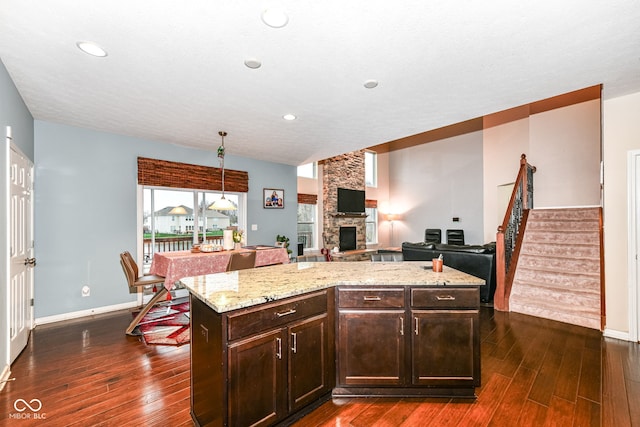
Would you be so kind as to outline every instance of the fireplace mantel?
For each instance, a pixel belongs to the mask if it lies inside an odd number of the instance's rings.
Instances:
[[[330,213],[331,216],[335,218],[366,218],[368,215],[364,213],[351,213],[333,212],[335,213]]]

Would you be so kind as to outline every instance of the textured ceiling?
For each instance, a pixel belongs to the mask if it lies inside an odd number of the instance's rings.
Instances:
[[[400,2],[369,0],[276,1],[150,0],[99,0],[87,2],[67,0],[0,0],[0,57],[35,119],[213,150],[219,145],[219,129],[230,133],[224,141],[229,154],[296,165],[371,146],[601,83],[606,98],[640,91],[640,2],[636,0],[490,1],[459,0],[455,1],[404,0]],[[278,29],[266,26],[259,17],[267,6],[278,6],[288,14],[289,25]],[[96,42],[109,51],[106,58],[90,57],[75,46],[81,39]],[[263,67],[253,70],[243,65],[248,57],[260,60]],[[362,84],[370,78],[380,81],[376,89],[365,89]],[[299,119],[289,122],[281,118],[286,113],[295,113]]]

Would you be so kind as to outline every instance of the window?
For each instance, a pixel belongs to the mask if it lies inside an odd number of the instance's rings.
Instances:
[[[222,240],[223,229],[229,226],[237,226],[244,229],[244,195],[225,192],[225,197],[237,206],[238,210],[220,211],[207,209],[213,202],[221,197],[221,193],[145,186],[143,190],[143,243],[144,263],[149,265],[155,252],[190,250],[194,242],[201,242],[206,241],[213,242]]]
[[[298,243],[302,243],[304,249],[317,247],[316,244],[316,228],[317,206],[316,204],[310,204],[298,203],[297,226]]]
[[[302,165],[297,167],[297,176],[300,177],[309,178],[313,178],[313,179],[317,178],[317,163],[313,162],[314,163],[310,163]]]
[[[378,230],[378,216],[377,207],[368,207],[364,209],[367,216],[365,221],[366,233],[366,244],[378,244],[377,228]]]
[[[365,159],[365,182],[366,186],[371,187],[377,187],[377,153],[370,151],[365,151],[364,155]]]

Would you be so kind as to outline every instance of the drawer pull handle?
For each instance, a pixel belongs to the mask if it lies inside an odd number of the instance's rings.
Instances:
[[[364,301],[381,301],[381,298],[378,296],[364,296]]]
[[[296,310],[294,309],[289,309],[288,311],[282,312],[277,312],[276,315],[279,318],[296,313]]]
[[[449,295],[445,295],[447,296],[436,296],[436,299],[439,301],[453,301],[456,299],[455,296]]]

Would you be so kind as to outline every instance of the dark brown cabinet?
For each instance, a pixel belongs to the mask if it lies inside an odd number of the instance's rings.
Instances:
[[[405,317],[403,288],[343,288],[338,291],[338,346],[338,383],[342,385],[373,386],[397,386],[403,383],[405,375],[405,348],[404,327]]]
[[[478,325],[479,319],[479,289],[475,287],[431,287],[381,288],[339,287],[337,293],[337,383],[333,395],[377,395],[420,396],[427,395],[473,397],[475,387],[480,386],[480,346]]]
[[[228,351],[229,357],[228,372],[228,415],[231,426],[269,425],[280,419],[285,411],[286,403],[282,377],[283,373],[282,362],[282,342],[286,337],[281,329],[230,345]]]
[[[197,299],[192,298],[192,415],[198,425],[261,426],[273,425],[309,405],[317,402],[329,394],[334,384],[335,361],[333,316],[328,316],[327,309],[333,310],[333,289],[222,314],[216,313]]]
[[[475,351],[478,345],[475,338],[477,334],[477,316],[472,312],[465,311],[451,312],[431,311],[433,312],[412,311],[413,320],[411,361],[412,375],[412,384],[417,385],[446,387],[469,386],[479,386],[479,361]]]
[[[294,412],[315,401],[330,391],[333,386],[334,362],[334,352],[330,353],[329,338],[334,336],[329,332],[330,325],[328,315],[324,314],[292,325],[288,330],[288,364],[289,368],[288,377],[288,412]]]

